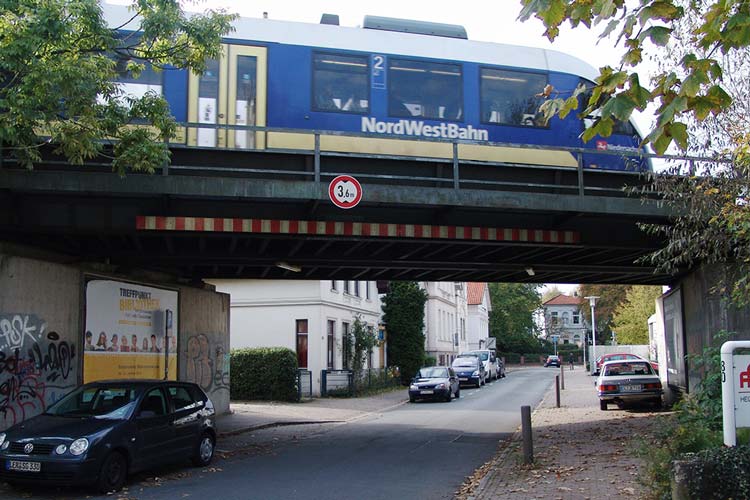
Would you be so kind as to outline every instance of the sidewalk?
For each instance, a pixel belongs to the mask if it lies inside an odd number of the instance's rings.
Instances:
[[[639,440],[649,435],[663,413],[646,410],[600,410],[594,386],[595,379],[579,366],[572,372],[565,365],[564,378],[565,390],[561,390],[561,407],[557,409],[554,385],[532,414],[534,464],[524,465],[520,432],[516,434],[511,442],[501,443],[498,454],[464,483],[456,498],[474,500],[522,500],[545,499],[580,500],[608,498],[643,498],[647,490],[638,482],[638,472],[642,463],[635,453]]]
[[[249,402],[231,402],[231,413],[217,416],[217,426],[219,430],[218,450],[229,451],[236,447],[236,440],[225,438],[265,428],[292,425],[317,424],[339,422],[348,422],[362,418],[374,412],[384,411],[402,404],[408,400],[405,389],[400,389],[362,398],[321,398],[295,403],[253,401]]]

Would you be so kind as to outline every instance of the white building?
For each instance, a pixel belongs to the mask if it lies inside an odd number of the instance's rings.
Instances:
[[[449,365],[458,354],[470,350],[484,348],[489,334],[489,314],[491,308],[487,283],[441,282],[425,282],[420,285],[427,291],[428,297],[425,307],[425,351],[428,356],[434,357],[439,365]]]
[[[486,283],[467,283],[468,332],[467,336],[468,350],[482,349],[487,347],[487,340],[490,336],[489,327],[489,314],[492,310],[490,301],[489,290]]]
[[[581,310],[584,300],[580,297],[560,294],[542,304],[544,315],[544,330],[547,340],[553,341],[552,337],[557,337],[558,344],[575,344],[581,347],[586,337],[586,327]]]
[[[322,369],[347,369],[342,337],[349,331],[357,316],[378,335],[381,305],[375,282],[355,281],[254,280],[213,280],[217,290],[231,294],[230,349],[250,347],[286,347],[296,352],[299,366],[312,371],[312,386],[314,394],[319,394]],[[372,352],[368,365],[377,368],[385,366],[385,346],[381,345]]]
[[[467,313],[466,288],[464,283],[446,282],[423,282],[419,284],[427,293],[427,300],[425,304],[425,354],[435,358],[438,365],[448,365],[461,352],[467,350]]]

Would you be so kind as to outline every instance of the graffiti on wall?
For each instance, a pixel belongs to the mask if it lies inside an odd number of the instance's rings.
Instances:
[[[40,413],[77,385],[77,380],[74,360],[76,355],[75,345],[61,339],[56,331],[47,331],[47,325],[43,320],[32,314],[0,314],[0,431]]]
[[[187,379],[201,386],[206,393],[224,390],[229,391],[229,356],[222,342],[211,342],[205,334],[199,334],[189,337],[187,347]]]

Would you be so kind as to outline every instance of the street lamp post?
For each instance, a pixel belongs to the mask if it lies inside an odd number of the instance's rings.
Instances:
[[[595,316],[595,312],[596,300],[600,297],[596,296],[589,296],[584,298],[589,300],[590,305],[591,309],[592,333],[592,351],[590,361],[591,365],[591,372],[593,376],[596,370],[596,356],[595,352],[596,348],[596,335]]]

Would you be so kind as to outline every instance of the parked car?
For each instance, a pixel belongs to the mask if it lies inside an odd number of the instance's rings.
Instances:
[[[499,378],[498,365],[498,361],[494,350],[486,349],[477,350],[468,351],[464,354],[474,354],[478,355],[484,367],[487,379],[492,380]]]
[[[452,367],[459,379],[460,385],[473,385],[478,388],[485,383],[486,376],[483,365],[477,355],[471,354],[461,354],[452,362]]]
[[[596,361],[596,366],[595,370],[593,374],[598,375],[600,371],[600,368],[603,363],[608,361],[623,360],[647,360],[641,356],[630,353],[609,353],[598,357]],[[656,373],[660,372],[659,371],[658,362],[649,361],[649,362]]]
[[[559,356],[555,355],[549,355],[546,360],[543,367],[547,367],[551,366],[560,367],[561,364]]]
[[[596,382],[596,386],[600,403],[601,410],[607,410],[608,404],[614,403],[621,407],[631,403],[652,403],[659,409],[662,404],[662,385],[658,375],[647,360],[640,359],[636,360],[622,360],[605,362],[601,368],[601,372]]]
[[[435,366],[431,367],[422,367],[414,378],[409,388],[409,398],[410,402],[414,402],[419,399],[438,399],[450,402],[454,394],[456,398],[460,398],[460,386],[458,377],[452,368],[444,366]]]
[[[192,383],[149,380],[94,381],[80,386],[51,406],[42,414],[15,425],[0,434],[0,479],[12,484],[26,483],[62,485],[92,483],[103,493],[120,490],[130,473],[190,458],[196,466],[207,466],[212,460],[216,443],[215,410],[211,401],[198,385]]]

